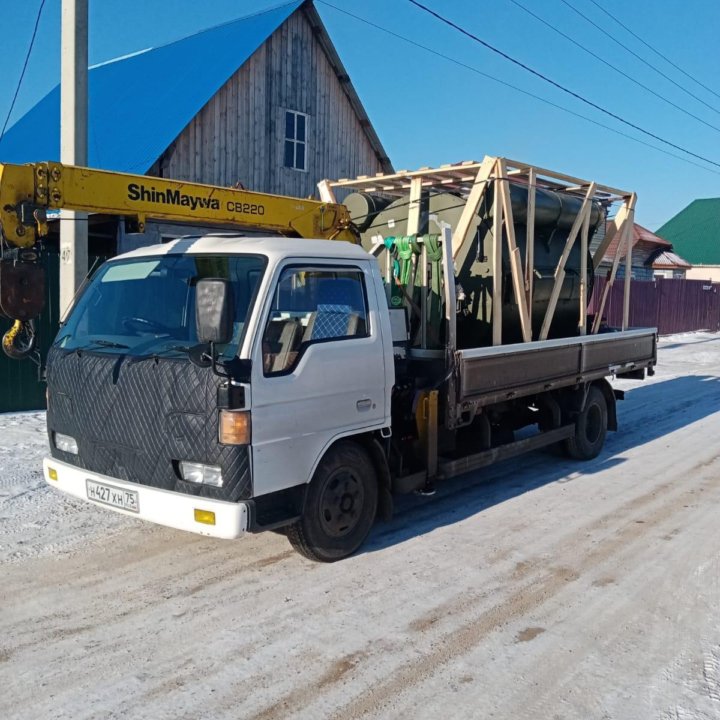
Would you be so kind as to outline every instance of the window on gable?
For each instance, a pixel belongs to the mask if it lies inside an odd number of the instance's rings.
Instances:
[[[307,156],[307,117],[304,113],[286,110],[285,115],[284,158],[284,166],[290,168],[303,171],[307,170],[307,164],[306,160]]]

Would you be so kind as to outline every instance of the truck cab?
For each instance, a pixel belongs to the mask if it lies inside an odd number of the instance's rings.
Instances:
[[[44,464],[46,481],[67,493],[132,516],[215,537],[235,538],[247,531],[299,524],[312,478],[322,475],[314,527],[298,528],[297,544],[325,546],[323,559],[335,559],[363,541],[374,519],[378,502],[377,480],[370,485],[361,475],[376,475],[377,438],[389,434],[394,373],[392,339],[384,287],[377,262],[361,248],[345,242],[209,235],[141,249],[113,258],[97,272],[73,307],[51,348],[47,364],[49,457]],[[223,280],[228,290],[229,336],[216,343],[201,342],[198,331],[201,289],[207,280]]]

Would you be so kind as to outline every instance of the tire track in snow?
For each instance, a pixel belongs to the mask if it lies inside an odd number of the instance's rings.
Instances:
[[[659,507],[645,516],[642,524],[633,521],[620,528],[613,537],[579,558],[574,567],[554,567],[542,577],[527,584],[513,593],[500,604],[487,610],[474,619],[438,638],[432,650],[421,658],[400,668],[386,681],[364,691],[331,717],[338,720],[350,720],[380,714],[392,700],[411,689],[413,685],[423,682],[458,656],[467,654],[488,635],[500,627],[527,614],[541,605],[564,588],[567,583],[575,581],[615,554],[628,550],[631,543],[643,538],[651,528],[655,528],[674,516],[682,507],[681,501],[692,497],[698,489],[694,487],[666,497]],[[646,500],[657,493],[647,493],[629,504],[637,508],[643,505],[640,499]],[[713,489],[713,484],[703,479],[699,485],[706,490]],[[585,535],[582,531],[573,535]]]

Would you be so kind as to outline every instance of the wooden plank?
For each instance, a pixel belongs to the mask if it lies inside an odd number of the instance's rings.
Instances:
[[[633,239],[634,213],[634,208],[636,196],[633,194],[628,204],[629,213],[626,234],[626,267],[624,287],[623,310],[623,319],[622,330],[628,329],[629,325],[630,295],[632,280],[632,261]]]
[[[580,275],[579,300],[579,318],[578,327],[579,335],[583,335],[587,334],[587,305],[588,301],[587,294],[587,282],[588,266],[587,259],[588,255],[589,233],[589,229],[591,210],[585,215],[581,231],[581,252]]]
[[[253,96],[252,100],[254,121],[254,127],[252,171],[253,178],[252,183],[252,189],[260,191],[269,191],[269,180],[267,176],[265,160],[267,141],[267,131],[265,107],[265,87],[263,67],[267,54],[267,45],[263,44],[258,50],[253,69],[252,88]]]
[[[408,208],[407,231],[407,235],[416,235],[419,233],[420,223],[421,207],[422,185],[421,178],[417,177],[411,181],[410,196],[410,200]]]
[[[506,159],[507,166],[516,169],[524,169],[528,170],[534,168],[538,176],[544,176],[562,181],[574,185],[588,186],[590,183],[586,180],[534,166],[528,164]],[[631,193],[628,191],[618,189],[596,183],[593,183],[596,190],[604,191],[620,197],[629,197]]]
[[[592,334],[596,334],[599,329],[607,299],[614,283],[617,271],[622,254],[622,250],[625,240],[625,235],[631,226],[629,222],[629,214],[624,214],[624,218],[618,230],[619,236],[619,240],[614,257],[610,277],[606,284],[598,306],[592,328]]]
[[[490,177],[496,169],[497,163],[495,158],[486,156],[478,169],[475,180],[453,235],[452,246],[453,258],[456,258],[461,248],[467,240],[468,233],[487,189]]]
[[[318,185],[318,191],[320,199],[325,202],[332,203],[336,203],[336,198],[332,188],[327,180],[322,180]]]
[[[212,108],[212,114],[213,128],[210,140],[211,148],[211,156],[212,166],[210,176],[214,185],[223,185],[223,179],[220,174],[224,168],[224,162],[225,148],[222,139],[223,111],[222,107],[223,93],[221,92],[215,95],[209,104]]]
[[[607,225],[605,237],[594,253],[593,258],[593,264],[594,268],[598,268],[614,239],[617,232],[624,222],[628,215],[630,202],[633,197],[637,197],[633,193],[618,211],[615,217]]]
[[[509,182],[507,178],[507,169],[504,161],[501,157],[496,164],[497,183],[500,187],[505,228],[509,253],[509,257],[515,298],[517,303],[523,338],[524,343],[532,340],[526,300],[521,256],[516,244],[515,233]]]
[[[379,173],[375,179],[381,178],[383,182],[389,182],[395,180],[408,180],[414,177],[419,177],[430,174],[436,174],[439,169],[430,169],[428,170],[418,170],[414,171],[402,170],[392,174],[385,174]],[[362,186],[364,181],[360,181],[356,180],[338,181],[333,181],[333,186],[352,185]],[[479,169],[482,163],[471,163],[464,169]]]
[[[447,339],[450,350],[454,353],[456,349],[456,339],[457,335],[456,324],[457,320],[456,307],[456,290],[454,270],[454,263],[452,255],[452,232],[450,227],[446,225],[442,230],[443,274],[445,279],[443,283],[445,310],[445,317],[448,324],[448,335]]]
[[[594,181],[589,187],[579,212],[574,222],[555,271],[555,281],[539,336],[540,341],[547,339],[559,296],[565,276],[565,267],[566,263],[582,224],[585,220],[585,215],[591,212],[592,208],[592,199],[596,189]]]
[[[528,198],[526,232],[526,247],[525,278],[526,300],[531,330],[532,335],[532,316],[535,266],[534,263],[534,250],[536,191],[536,173],[533,167],[528,172]]]
[[[502,345],[502,240],[503,218],[502,203],[500,187],[501,183],[496,176],[494,182],[493,239],[492,243],[493,251],[493,278],[492,301],[492,345]]]
[[[225,149],[226,160],[225,183],[229,186],[234,186],[238,179],[237,162],[237,97],[238,71],[233,75],[227,86],[226,131],[226,151]]]

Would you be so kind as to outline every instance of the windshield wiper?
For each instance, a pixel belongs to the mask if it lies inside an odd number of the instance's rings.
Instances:
[[[128,345],[102,339],[94,339],[90,340],[91,345],[92,344],[98,345],[102,347],[122,349],[130,349]],[[83,349],[82,347],[77,349]]]
[[[191,347],[177,345],[179,346],[171,346],[143,355],[133,357],[132,362],[139,362],[150,359],[158,359],[160,356],[169,352],[178,352],[190,355]]]

